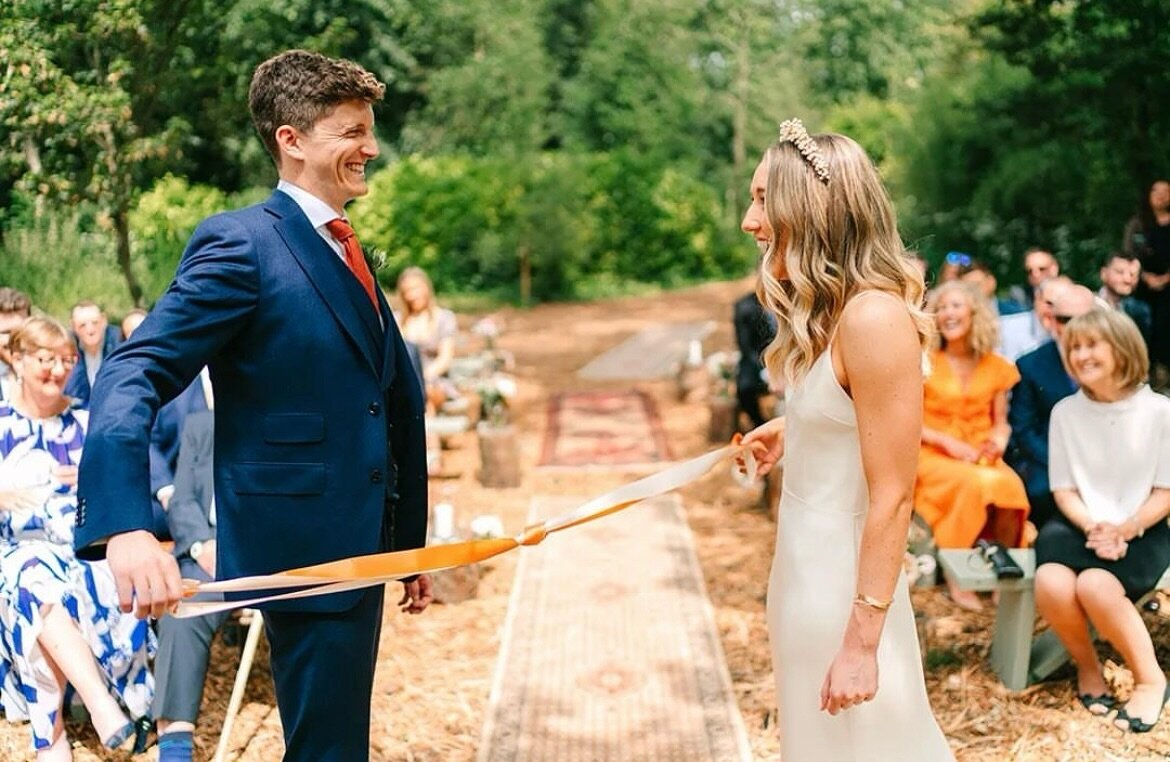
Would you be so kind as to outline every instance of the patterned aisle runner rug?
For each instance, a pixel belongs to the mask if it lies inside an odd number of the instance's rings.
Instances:
[[[652,465],[671,461],[670,452],[656,407],[651,396],[639,391],[564,393],[554,396],[549,402],[546,432],[539,466],[568,467]]]
[[[478,762],[593,762],[639,760],[682,762],[728,762],[752,758],[689,531],[677,494],[660,497],[522,551],[512,595],[478,758]],[[573,499],[534,498],[530,522],[555,515],[578,504]]]
[[[689,346],[692,341],[703,339],[715,329],[715,323],[711,321],[657,325],[646,328],[612,349],[599,356],[578,371],[579,378],[594,380],[652,380],[670,377],[676,370],[677,364],[686,359]]]

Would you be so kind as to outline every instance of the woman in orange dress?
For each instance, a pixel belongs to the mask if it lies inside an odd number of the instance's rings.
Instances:
[[[1004,547],[1020,547],[1029,506],[1023,480],[1001,459],[1011,431],[1007,421],[1007,393],[1020,378],[1014,364],[993,352],[997,340],[996,322],[985,301],[965,283],[947,281],[933,293],[930,306],[937,319],[936,347],[931,356],[932,370],[925,384],[923,430],[915,495],[915,509],[931,527],[939,548],[969,548],[981,537],[997,540]],[[955,602],[966,608],[982,608],[977,595],[950,585],[950,593]]]

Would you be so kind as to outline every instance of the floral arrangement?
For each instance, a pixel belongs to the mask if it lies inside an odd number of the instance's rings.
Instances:
[[[500,333],[500,327],[496,320],[489,316],[480,319],[471,328],[472,333],[483,338],[487,350],[494,350],[495,346],[495,342]]]
[[[509,408],[510,400],[516,395],[517,387],[515,380],[506,374],[496,373],[479,381],[476,386],[476,392],[480,401],[480,418],[489,425],[499,427],[506,426],[509,421]]]
[[[713,396],[729,398],[734,396],[734,381],[736,376],[739,358],[737,352],[717,352],[708,356],[706,360],[706,367],[710,380]]]

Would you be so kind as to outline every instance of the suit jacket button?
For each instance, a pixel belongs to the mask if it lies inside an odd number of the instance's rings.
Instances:
[[[383,472],[379,469],[372,469],[370,472],[370,479],[371,483],[376,484],[382,483],[383,479]]]
[[[380,403],[376,402],[372,402],[368,407],[368,413],[372,416],[378,416],[380,412],[381,408]]]

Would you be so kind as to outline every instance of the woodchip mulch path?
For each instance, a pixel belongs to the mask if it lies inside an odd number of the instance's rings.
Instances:
[[[593,495],[629,479],[618,474],[544,472],[537,470],[547,399],[556,392],[590,388],[575,373],[591,359],[645,328],[659,322],[717,321],[717,330],[703,342],[708,351],[732,347],[731,304],[750,287],[748,281],[712,284],[673,293],[586,304],[545,305],[528,311],[503,311],[506,329],[500,343],[515,354],[520,391],[514,405],[514,419],[522,435],[523,484],[517,489],[489,490],[477,483],[478,456],[474,432],[456,436],[443,461],[448,478],[434,481],[434,500],[453,502],[461,525],[483,512],[498,515],[510,533],[523,527],[532,494]],[[1145,737],[1124,733],[1079,708],[1067,670],[1051,681],[1013,695],[1002,688],[986,664],[994,612],[959,612],[935,589],[915,590],[915,608],[927,617],[927,684],[938,719],[961,762],[1108,762],[1165,760],[1170,752],[1170,720]],[[456,605],[437,606],[420,617],[400,616],[388,605],[373,705],[372,760],[451,762],[476,758],[518,554],[512,552],[483,564],[477,597]],[[738,702],[756,760],[778,760],[774,723],[774,699],[763,600],[775,528],[756,493],[734,485],[728,473],[714,472],[682,492]],[[282,747],[263,646],[232,738],[246,762],[277,760]],[[637,384],[656,398],[675,457],[688,457],[706,451],[706,411],[702,403],[679,403],[670,380]],[[211,759],[238,658],[238,650],[216,642],[196,741],[199,760]],[[0,721],[0,760],[31,762],[27,727]],[[77,762],[126,758],[98,751],[92,730],[70,723]],[[1146,614],[1163,666],[1170,666],[1170,618]],[[1124,700],[1132,677],[1109,649],[1108,677]],[[143,759],[157,758],[154,748]]]

